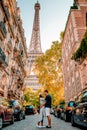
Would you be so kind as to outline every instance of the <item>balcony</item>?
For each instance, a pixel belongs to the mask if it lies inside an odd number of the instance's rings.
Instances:
[[[25,76],[26,74],[24,68],[24,64],[22,60],[22,56],[20,51],[15,47],[14,50],[14,57],[16,60],[21,69],[24,74]]]
[[[14,58],[17,58],[19,54],[19,50],[15,47],[14,46],[13,55],[14,53]]]
[[[8,5],[8,1],[6,0],[0,0],[2,6],[6,17],[8,21],[9,19],[10,21],[10,14]]]
[[[22,67],[24,67],[24,64],[23,63],[21,54],[19,54],[18,57],[18,59]]]
[[[21,87],[19,83],[17,86],[17,89],[20,89]]]
[[[18,99],[20,98],[20,93],[17,91],[15,91],[14,94],[15,98]]]
[[[7,35],[7,32],[5,24],[2,20],[0,23],[0,29],[4,37],[5,39]]]
[[[10,20],[10,13],[8,7],[9,6],[5,6],[4,8],[5,12],[5,14],[8,20]]]
[[[12,35],[13,35],[14,38],[15,36],[14,29],[14,25],[10,25]]]
[[[6,56],[0,47],[0,67],[3,66],[3,67],[7,67],[8,65],[6,61]]]
[[[23,81],[21,80],[19,81],[18,82],[17,87],[18,89],[22,89],[23,83]]]
[[[26,87],[24,84],[22,87],[22,91],[23,91],[27,88]]]
[[[21,69],[25,76],[26,76],[26,73],[24,69],[24,64],[22,60],[22,57],[19,53],[18,58],[18,63],[21,68]]]
[[[14,20],[17,26],[18,22],[18,17],[16,11],[15,14],[12,16],[14,16]]]
[[[12,66],[11,68],[11,72],[13,75],[16,71],[15,66]]]
[[[12,50],[12,40],[10,39],[7,44],[8,48],[11,53]]]

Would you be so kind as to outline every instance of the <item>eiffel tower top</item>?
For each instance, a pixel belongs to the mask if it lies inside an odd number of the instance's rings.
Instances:
[[[35,9],[40,9],[40,5],[38,1],[37,2],[35,5]]]
[[[32,32],[30,44],[29,49],[29,53],[42,53],[41,45],[40,34],[40,22],[39,15],[40,5],[38,1],[37,0],[37,4],[36,2],[34,8],[35,10],[34,19]]]

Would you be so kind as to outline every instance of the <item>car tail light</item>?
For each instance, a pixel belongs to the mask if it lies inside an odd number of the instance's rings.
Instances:
[[[63,109],[59,108],[57,109],[61,111]]]
[[[72,110],[72,108],[71,107],[67,107],[66,110]]]

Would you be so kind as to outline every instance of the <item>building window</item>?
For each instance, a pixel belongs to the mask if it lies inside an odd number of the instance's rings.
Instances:
[[[86,14],[86,28],[87,26],[87,12]]]
[[[74,77],[72,77],[72,83],[74,83]]]
[[[79,74],[77,70],[76,74],[76,78],[78,78]]]

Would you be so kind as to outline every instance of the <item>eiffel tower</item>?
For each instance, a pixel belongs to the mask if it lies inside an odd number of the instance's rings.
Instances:
[[[38,79],[34,72],[35,62],[36,58],[42,55],[43,54],[42,51],[41,47],[40,32],[40,22],[39,15],[40,5],[38,1],[36,2],[38,3],[36,3],[34,8],[35,10],[34,20],[32,32],[30,44],[29,48],[28,57],[28,64],[29,72],[29,76],[27,80],[27,86],[31,87],[32,88],[34,89],[32,90],[37,90],[42,86],[38,83]]]

